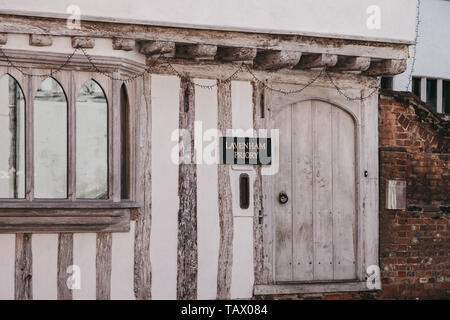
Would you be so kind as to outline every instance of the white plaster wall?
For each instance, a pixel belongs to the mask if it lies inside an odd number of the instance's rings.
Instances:
[[[218,100],[216,87],[211,90],[196,87],[195,92],[195,119],[202,128],[202,132],[196,132],[196,143],[197,155],[205,155],[202,159],[202,163],[197,165],[197,197],[198,201],[197,208],[198,248],[198,299],[215,299],[217,295],[217,279],[220,233],[218,207],[218,203],[217,164],[210,164],[208,161],[210,155],[217,155],[217,148],[218,144],[217,135],[208,135],[214,133],[208,129],[217,129],[218,116],[217,112]],[[194,81],[199,84],[208,85],[214,84],[216,80],[209,80],[195,79]]]
[[[32,239],[32,282],[33,300],[53,300],[57,299],[57,265],[58,243],[58,234],[33,234]]]
[[[239,205],[239,201],[233,201],[234,228],[233,247],[233,258],[231,288],[231,299],[252,298],[254,280],[253,251],[253,204],[249,207],[247,216],[243,216]],[[250,82],[237,81],[233,81],[231,89],[232,101],[232,122],[233,130],[238,129],[245,131],[253,129],[253,89]],[[231,166],[230,171],[232,179],[239,179],[239,174],[244,172],[249,174],[251,178],[250,185],[251,186],[250,193],[253,194],[253,181],[254,176],[252,166]],[[239,199],[239,188],[235,186],[232,190],[233,199]],[[237,186],[236,181],[232,181],[231,184]]]
[[[180,81],[178,77],[174,76],[152,75],[151,82],[152,130],[152,218],[150,246],[150,252],[152,267],[152,299],[175,299],[177,283],[177,256],[179,199],[178,194],[178,164],[174,163],[171,158],[172,150],[178,143],[171,140],[172,133],[179,127],[179,101]],[[178,151],[174,151],[177,156]]]
[[[0,237],[0,300],[14,300],[14,289],[15,267],[15,234],[1,234]]]
[[[96,233],[75,233],[73,237],[73,264],[79,267],[81,279],[81,285],[79,289],[74,289],[72,292],[74,300],[96,300]]]
[[[131,220],[130,227],[130,231],[126,233],[113,233],[112,238],[112,250],[111,283],[111,300],[135,300],[134,291],[134,246],[135,222]]]
[[[415,0],[319,0],[286,0],[282,1],[268,0],[198,0],[194,1],[172,0],[159,1],[135,0],[131,2],[99,0],[98,1],[82,0],[75,1],[67,0],[56,1],[50,0],[42,0],[38,2],[31,2],[27,0],[17,0],[12,2],[7,0],[0,0],[0,10],[4,12],[12,12],[32,15],[57,16],[66,16],[66,8],[73,3],[79,6],[82,19],[133,22],[158,25],[181,26],[204,28],[282,33],[313,34],[354,38],[388,39],[395,41],[412,41],[414,37]],[[372,5],[380,6],[382,17],[380,30],[369,30],[366,24],[368,19],[367,8]]]
[[[413,76],[448,79],[450,80],[450,1],[442,0],[421,0],[419,36]],[[400,75],[394,77],[394,90],[405,91],[408,84],[412,61],[410,58],[407,71]],[[414,52],[411,47],[410,56]]]

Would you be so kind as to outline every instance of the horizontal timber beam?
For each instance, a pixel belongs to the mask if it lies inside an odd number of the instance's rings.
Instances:
[[[217,46],[213,45],[197,44],[176,44],[176,56],[182,58],[192,59],[197,60],[214,60],[217,50]]]
[[[257,54],[257,48],[235,47],[219,47],[217,52],[216,59],[220,61],[229,62],[248,62],[252,63]]]
[[[139,52],[145,55],[149,55],[150,56],[152,55],[163,54],[167,56],[174,56],[175,54],[175,42],[159,41],[141,41],[140,43],[140,47]]]
[[[113,45],[112,45],[114,50],[119,50],[130,51],[134,49],[135,47],[135,43],[136,43],[134,39],[115,38],[113,40]]]
[[[285,68],[291,68],[298,64],[302,54],[301,52],[293,51],[263,51],[258,53],[254,61],[254,68],[261,70],[271,70],[269,71],[277,70]]]
[[[75,48],[80,48],[89,49],[94,48],[95,44],[95,39],[92,37],[73,37],[72,40],[72,47]]]
[[[386,60],[376,61],[372,62],[369,69],[364,73],[370,76],[391,76],[396,75],[402,73],[406,70],[407,66],[407,59],[396,60],[390,59]]]
[[[0,45],[3,45],[7,43],[8,35],[7,33],[0,33]]]
[[[38,47],[50,46],[54,43],[53,42],[52,36],[48,35],[36,34],[30,34],[29,40],[29,44],[32,46],[40,46]]]
[[[255,48],[261,50],[278,50],[319,53],[353,56],[362,56],[381,59],[407,59],[409,55],[408,44],[398,44],[382,42],[327,38],[296,35],[281,35],[232,31],[203,30],[183,28],[167,27],[101,22],[83,21],[79,30],[67,28],[66,19],[16,16],[2,14],[0,18],[2,22],[0,26],[0,33],[31,34],[46,34],[56,36],[73,36],[107,38],[121,38],[125,33],[129,39],[140,40],[213,45],[227,47],[240,47]]]
[[[369,68],[371,63],[371,59],[367,57],[362,57],[356,56],[358,57],[344,56],[339,56],[338,59],[337,63],[334,67],[330,68],[330,70],[337,71],[365,71]]]
[[[338,57],[337,55],[325,54],[310,54],[306,55],[302,55],[302,56],[299,63],[293,68],[296,69],[309,69],[313,68],[332,67],[336,65],[338,61]]]

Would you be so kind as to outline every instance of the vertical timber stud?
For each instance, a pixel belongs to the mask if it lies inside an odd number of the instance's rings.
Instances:
[[[263,235],[262,237],[263,243],[262,247],[263,255],[263,268],[262,281],[265,285],[273,282],[273,265],[274,261],[273,238],[273,217],[272,212],[274,212],[273,206],[274,202],[274,192],[272,191],[273,185],[273,177],[276,172],[272,174],[264,175],[260,175],[262,188],[261,190],[262,196],[262,205],[263,218],[262,231]],[[264,119],[260,119],[262,128],[267,129],[267,135],[273,139],[275,137],[271,131],[273,124],[271,107],[272,103],[272,95],[271,91],[265,88],[262,88],[262,96],[261,106],[264,111]]]
[[[138,212],[135,230],[134,259],[134,292],[137,300],[147,300],[151,299],[151,272],[150,249],[151,221],[152,198],[151,197],[152,191],[151,187],[152,183],[151,168],[151,147],[152,115],[150,93],[150,78],[144,75],[142,81],[136,82],[136,87],[138,100],[137,112],[138,116],[137,127],[138,139],[137,143],[138,147],[137,154],[137,168],[138,190],[136,190],[136,199],[141,205]]]
[[[73,233],[59,233],[58,246],[57,271],[57,300],[72,300],[72,290],[68,286],[67,280],[69,275],[67,272],[69,266],[73,264]]]
[[[97,233],[96,247],[96,300],[110,300],[111,282],[111,262],[112,254],[111,250],[112,246],[112,233]]]
[[[113,132],[112,137],[113,141],[112,150],[112,162],[113,160],[112,169],[112,189],[112,197],[114,202],[119,202],[121,199],[121,168],[120,164],[121,154],[121,142],[120,138],[121,134],[121,124],[120,99],[120,95],[121,83],[118,79],[120,78],[120,72],[114,72],[112,77],[116,78],[112,80],[112,100],[113,98],[112,107],[112,127]]]
[[[180,94],[179,123],[180,132],[186,132],[186,135],[180,135],[181,142],[183,145],[180,150],[179,176],[178,180],[179,186],[178,190],[179,200],[178,223],[177,281],[177,299],[190,300],[197,299],[198,248],[197,247],[197,171],[194,147],[194,125],[195,117],[194,86],[186,79],[182,79],[181,83]]]
[[[15,300],[32,300],[32,261],[31,234],[16,234],[15,263]]]
[[[256,174],[254,184],[254,220],[253,224],[254,240],[254,274],[255,284],[263,284],[263,233],[264,213],[262,203],[262,190],[261,167],[256,165]],[[264,115],[265,115],[264,94],[265,94],[263,85],[252,81],[253,91],[253,126],[256,131],[256,137],[258,137],[259,133],[258,129],[265,129],[265,122]]]
[[[233,220],[232,203],[231,184],[229,170],[227,165],[218,164],[218,204],[219,212],[220,234],[219,255],[217,281],[217,299],[229,299],[230,295],[232,268],[232,253],[233,231]],[[231,83],[231,82],[224,83],[219,81],[218,88],[218,130],[226,137],[227,129],[232,129]]]

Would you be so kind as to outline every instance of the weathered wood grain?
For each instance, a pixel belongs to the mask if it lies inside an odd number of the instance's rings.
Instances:
[[[313,173],[314,164],[313,157],[313,144],[312,127],[313,115],[311,101],[305,101],[293,105],[293,113],[292,152],[294,160],[293,170],[292,174],[293,178],[293,194],[292,201],[294,209],[293,214],[293,279],[297,281],[308,281],[313,280],[314,261],[313,252],[313,189],[312,191],[314,178]]]
[[[40,46],[38,47],[51,46],[53,43],[53,39],[51,35],[35,34],[30,34],[29,39],[29,45],[32,46]]]
[[[371,58],[367,57],[357,56],[339,56],[337,62],[334,67],[330,68],[330,70],[337,71],[365,71],[369,69],[371,62]]]
[[[110,144],[109,155],[109,160],[110,160],[108,169],[110,182],[112,183],[112,200],[115,202],[120,202],[121,198],[121,150],[122,152],[121,143],[121,121],[120,98],[121,81],[117,80],[111,80],[110,85],[111,87],[110,98],[111,103],[109,108],[111,117],[109,122],[113,126],[109,128],[112,132],[110,131],[108,140]],[[114,72],[112,76],[116,79],[120,78],[120,72]]]
[[[73,233],[60,233],[58,239],[58,248],[57,271],[57,300],[72,300],[72,290],[68,287],[67,280],[70,275],[67,272],[68,267],[73,264]]]
[[[180,88],[179,128],[185,130],[190,133],[188,142],[185,136],[180,137],[183,145],[180,150],[180,157],[178,181],[179,210],[178,213],[178,239],[177,262],[177,299],[197,299],[198,248],[197,243],[197,167],[195,163],[195,153],[193,149],[194,145],[195,98],[194,86],[185,79],[182,79]]]
[[[272,71],[277,70],[284,68],[291,68],[298,64],[301,57],[303,53],[296,51],[271,51],[267,50],[258,53],[254,61],[254,68],[261,70],[268,70]]]
[[[72,71],[69,76],[69,84],[68,82],[69,90],[65,92],[67,92],[68,114],[68,149],[67,147],[68,167],[71,168],[76,168],[76,138],[77,134],[76,129],[76,101],[78,93],[76,89],[76,73]],[[76,170],[68,170],[67,176],[68,192],[68,198],[72,200],[76,200]]]
[[[97,247],[96,256],[96,300],[110,300],[111,284],[111,278],[112,238],[112,233],[97,233],[96,249]]]
[[[15,300],[32,300],[32,259],[31,240],[32,234],[16,234],[16,238],[15,275]]]
[[[2,209],[0,212],[0,233],[48,232],[122,232],[128,232],[130,227],[130,213],[128,209],[105,210],[97,210],[85,209],[81,210],[71,209],[66,210],[52,209],[28,209],[24,210],[14,209]]]
[[[137,210],[137,215],[135,231],[134,258],[134,289],[136,300],[147,300],[152,298],[151,292],[152,276],[150,256],[150,240],[152,216],[152,186],[151,163],[151,144],[152,118],[151,101],[150,97],[151,91],[150,78],[144,76],[141,82],[138,83],[137,90],[138,101],[137,112],[138,116],[137,127],[138,136],[137,141],[138,148],[137,153],[137,182],[136,199],[141,203],[141,207]]]
[[[356,214],[356,156],[356,133],[354,122],[351,116],[347,113],[335,107],[332,110],[332,183],[333,215],[332,219],[333,231],[333,279],[337,280],[356,279],[356,250],[357,242],[356,223],[357,219]]]
[[[295,69],[307,69],[314,68],[331,67],[335,66],[338,61],[338,57],[337,55],[325,54],[311,54],[307,55],[302,55],[302,56],[299,62],[294,68]]]
[[[8,35],[7,33],[0,33],[0,45],[3,45],[7,43]]]
[[[229,47],[219,47],[217,51],[216,59],[221,61],[230,62],[245,62],[252,63],[257,54],[257,48],[251,48]]]
[[[195,44],[180,44],[176,46],[176,56],[181,58],[199,60],[214,60],[217,50],[217,46],[213,45]]]
[[[72,37],[72,47],[75,48],[79,48],[90,49],[94,48],[95,44],[95,38],[89,37]]]
[[[396,75],[402,73],[406,70],[407,66],[407,59],[385,59],[387,60],[376,61],[372,62],[369,68],[366,72],[367,75],[374,76],[383,76]]]
[[[274,171],[263,174],[263,170],[266,170],[270,168],[261,168],[262,192],[263,196],[262,200],[263,216],[263,270],[262,279],[263,283],[268,284],[273,283],[274,279],[274,231],[274,214],[275,194],[273,189]],[[273,117],[273,93],[265,87],[263,96],[264,100],[261,104],[261,106],[264,111],[265,127],[268,130],[267,135],[273,139],[276,137],[270,132],[274,128]],[[276,147],[274,146],[275,142],[272,145],[272,156],[276,156]],[[276,167],[275,162],[269,167],[272,168]],[[266,82],[268,86],[272,86],[271,82]]]
[[[229,169],[228,165],[218,165],[218,204],[219,212],[220,234],[219,256],[217,282],[217,299],[230,299],[232,259],[233,225],[232,199]],[[231,84],[232,83],[219,83],[218,88],[218,128],[223,135],[227,135],[227,130],[232,128]]]
[[[150,55],[163,54],[166,56],[173,56],[175,53],[175,44],[174,42],[166,41],[141,41],[139,42],[140,46],[139,52],[145,55]]]
[[[257,165],[253,188],[254,210],[253,222],[254,252],[254,274],[255,284],[263,284],[263,269],[264,265],[263,236],[264,210],[262,205],[263,199],[262,187],[261,168]],[[265,129],[265,122],[264,87],[260,84],[252,82],[253,90],[253,127],[259,136],[258,129]]]
[[[0,27],[0,32],[34,34],[49,34],[55,36],[77,36],[107,38],[123,37],[125,33],[128,38],[138,40],[163,41],[198,44],[208,44],[220,46],[257,48],[263,50],[287,50],[303,52],[338,54],[353,56],[367,56],[376,58],[407,59],[409,54],[408,44],[395,44],[383,42],[370,42],[363,40],[337,39],[331,38],[321,38],[309,36],[264,34],[233,31],[204,30],[170,27],[165,27],[125,24],[121,23],[83,21],[80,29],[67,29],[66,19],[34,17],[31,21],[28,17],[1,15],[2,23]]]
[[[333,247],[332,238],[333,228],[332,185],[332,128],[331,105],[320,101],[312,101],[313,117],[312,121],[313,131],[313,175],[314,179],[313,184],[313,232],[314,254],[314,280],[331,280],[333,277]]]
[[[292,221],[293,199],[294,195],[292,191],[292,173],[291,175],[292,161],[291,143],[292,135],[292,106],[288,105],[280,109],[274,116],[274,128],[279,130],[279,170],[274,179],[274,188],[272,192],[274,193],[274,208],[275,256],[274,260],[275,278],[276,281],[292,281],[293,270],[292,261],[292,248],[293,244],[292,233]],[[287,203],[283,204],[279,202],[279,194],[282,192],[286,193],[289,199]]]
[[[25,115],[25,141],[34,141],[33,132],[34,132],[33,125],[33,107],[34,103],[33,95],[34,85],[32,77],[28,77],[26,86],[28,90],[24,93],[26,98]],[[25,195],[26,199],[30,201],[34,199],[34,179],[33,175],[34,171],[34,144],[30,143],[25,149],[25,185]],[[29,74],[33,71],[28,67],[27,72]]]
[[[114,50],[119,50],[130,51],[134,49],[135,47],[136,42],[134,39],[118,38],[114,38],[113,41],[112,46]]]

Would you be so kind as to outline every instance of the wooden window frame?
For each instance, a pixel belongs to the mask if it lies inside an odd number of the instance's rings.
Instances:
[[[39,232],[75,232],[128,231],[132,211],[140,207],[136,186],[137,144],[136,128],[137,96],[141,87],[134,81],[126,84],[128,115],[128,125],[127,149],[131,152],[125,157],[128,162],[127,179],[129,183],[129,199],[121,199],[121,104],[120,93],[123,82],[115,79],[125,78],[132,73],[141,72],[146,67],[122,58],[93,56],[96,65],[105,73],[92,72],[91,67],[82,56],[76,55],[64,69],[52,76],[61,86],[67,98],[68,135],[67,174],[67,199],[34,199],[34,168],[33,123],[34,95],[40,84],[45,78],[27,76],[18,70],[9,66],[6,61],[0,61],[0,75],[8,74],[16,80],[25,95],[25,199],[0,199],[0,233]],[[76,199],[76,108],[77,96],[82,86],[90,79],[96,81],[104,91],[108,107],[108,199]],[[46,74],[57,65],[63,64],[68,55],[62,54],[34,52],[20,50],[4,50],[15,64],[24,72],[30,74]]]

